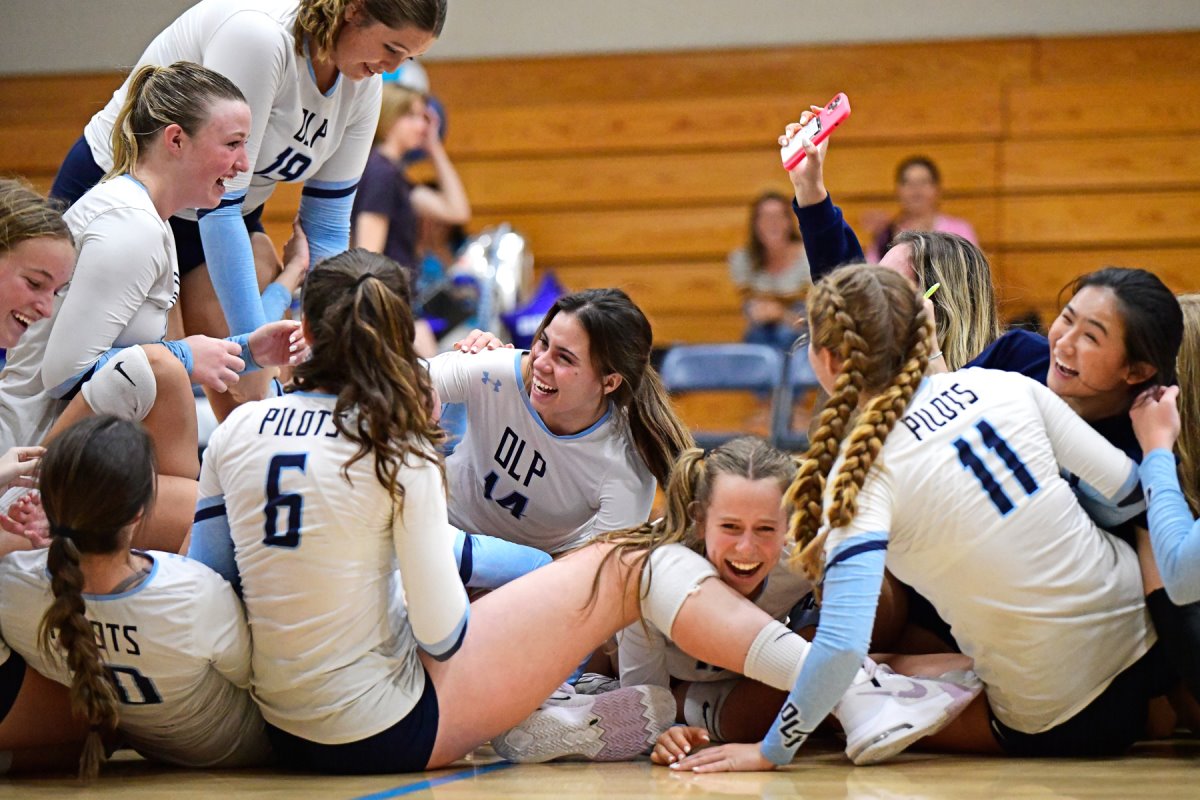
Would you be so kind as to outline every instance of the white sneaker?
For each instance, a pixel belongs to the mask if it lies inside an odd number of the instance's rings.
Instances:
[[[609,692],[620,688],[621,684],[619,679],[596,673],[589,672],[582,675],[574,685],[574,691],[580,695],[595,695]]]
[[[845,729],[847,739],[846,754],[857,765],[878,763],[899,754],[914,742],[939,731],[960,714],[965,707],[982,691],[983,685],[973,671],[948,673],[938,678],[922,678],[897,675],[887,665],[878,665],[870,680],[851,686],[833,711]]]
[[[632,759],[651,748],[658,736],[675,722],[676,701],[668,689],[656,686],[637,686],[624,688],[591,697],[582,694],[576,697],[590,702],[565,705],[544,705],[517,726],[494,738],[491,743],[499,756],[516,763],[537,763],[565,757],[575,757],[595,761],[624,761]]]

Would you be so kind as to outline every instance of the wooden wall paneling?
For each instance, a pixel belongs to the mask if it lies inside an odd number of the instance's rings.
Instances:
[[[41,176],[53,175],[70,148],[82,133],[82,127],[45,125],[17,127],[0,125],[0,174],[15,174]]]
[[[1141,131],[1152,136],[1200,132],[1200,80],[1172,80],[1163,81],[1151,80],[1118,82],[1013,86],[1009,93],[1010,112],[1007,119],[1007,138],[1017,140],[1039,135],[1075,137],[1106,134],[1129,136]]]
[[[852,45],[838,44],[813,46],[644,54],[600,55],[475,61],[463,60],[425,62],[433,91],[448,107],[452,120],[461,108],[507,107],[629,100],[670,100],[685,97],[698,99],[761,94],[765,92],[791,93],[798,103],[823,102],[835,92],[868,87],[905,87],[922,85],[989,86],[1031,79],[1035,43],[1029,39],[989,40]]]
[[[690,100],[634,101],[518,108],[468,108],[458,111],[452,132],[452,156],[461,159],[470,157],[547,156],[597,152],[672,151],[751,146],[769,149],[787,122],[800,116],[794,97],[774,95]],[[902,91],[878,89],[851,97],[855,115],[837,131],[839,141],[897,141],[960,140],[998,137],[1001,131],[1000,89],[909,89]]]
[[[559,281],[567,288],[574,291],[590,288],[614,287],[623,289],[648,313],[707,315],[734,312],[741,313],[741,296],[730,280],[726,261],[641,264],[635,265],[621,264],[569,265],[557,267],[539,265],[539,271],[552,269]]]
[[[768,188],[790,196],[793,188],[781,167],[775,146],[714,152],[631,155],[582,154],[574,157],[462,160],[455,162],[476,213],[492,214],[512,210],[593,207],[647,206],[692,203],[746,203]],[[867,145],[839,142],[827,160],[827,184],[838,199],[890,200],[893,194],[892,178],[895,166],[903,158],[918,153],[934,158],[943,173],[943,186],[948,195],[994,193],[998,169],[998,144],[987,141],[962,143],[933,142],[927,145]]]
[[[1069,37],[1034,40],[1035,78],[1040,83],[1119,81],[1139,80],[1152,83],[1171,78],[1191,79],[1200,73],[1200,31],[1094,37]]]
[[[1106,266],[1138,267],[1154,272],[1176,293],[1200,292],[1200,246],[1171,248],[1125,248],[1115,247],[1065,251],[1016,251],[999,254],[993,258],[993,265],[1001,265],[996,274],[997,291],[1007,306],[1038,305],[1049,307],[1056,314],[1058,310],[1057,298],[1061,289],[1076,277]]]
[[[1003,226],[999,239],[1008,247],[1040,247],[1147,246],[1173,244],[1200,244],[1200,192],[1125,192],[1118,195],[1105,194],[1097,195],[1063,194],[1002,198],[1001,203],[1004,209]]]
[[[1200,187],[1200,132],[1192,135],[1076,138],[1041,140],[1016,139],[1002,143],[1003,174],[1001,182],[1003,190],[1018,192],[1076,190],[1130,191],[1187,186]]]
[[[35,76],[5,76],[0,82],[0,126],[39,124],[62,123],[77,126],[76,136],[82,133],[83,125],[108,102],[112,94],[124,80],[124,73],[109,72],[105,73]]]

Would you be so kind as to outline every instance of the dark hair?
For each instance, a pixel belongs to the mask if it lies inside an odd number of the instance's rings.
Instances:
[[[1108,288],[1115,294],[1124,323],[1124,343],[1127,361],[1147,363],[1156,369],[1154,375],[1131,390],[1135,393],[1151,385],[1169,386],[1176,383],[1176,360],[1183,338],[1183,313],[1176,297],[1156,275],[1144,269],[1114,267],[1110,266],[1078,277],[1065,288],[1073,296],[1086,287]]]
[[[585,290],[560,297],[545,315],[534,336],[534,341],[539,341],[548,325],[559,312],[569,313],[581,324],[587,334],[592,364],[601,376],[615,373],[623,377],[620,386],[609,395],[615,406],[626,411],[634,443],[645,464],[661,486],[665,486],[676,458],[686,449],[694,446],[693,437],[677,415],[656,371],[650,363],[653,340],[651,325],[643,313],[623,291],[614,288]]]
[[[761,208],[766,202],[775,201],[782,203],[790,211],[790,200],[781,193],[774,191],[766,191],[759,195],[754,201],[751,206],[747,244],[746,250],[749,256],[752,269],[757,272],[765,268],[766,254],[766,249],[757,232],[757,220]],[[798,225],[793,225],[791,229],[791,241],[800,241],[802,237]]]
[[[312,358],[296,368],[290,390],[320,390],[337,393],[333,419],[336,429],[359,448],[343,466],[343,475],[349,480],[349,466],[369,455],[373,456],[376,478],[402,509],[405,493],[398,471],[414,457],[442,465],[435,446],[443,438],[428,406],[434,393],[428,374],[418,362],[413,346],[414,332],[407,272],[391,258],[358,247],[320,262],[306,277],[302,310],[312,338]]]
[[[52,534],[47,560],[54,600],[43,616],[39,633],[40,646],[51,656],[61,652],[72,675],[70,692],[72,711],[91,726],[81,755],[80,776],[85,779],[95,777],[105,756],[100,732],[115,729],[118,717],[116,693],[97,646],[82,594],[84,578],[80,563],[81,553],[111,554],[128,545],[121,534],[154,500],[156,463],[150,439],[139,424],[107,415],[81,420],[50,442],[41,463],[39,486],[43,506]]]
[[[941,183],[940,172],[934,161],[928,157],[923,155],[913,155],[904,159],[898,164],[895,174],[895,183],[900,184],[903,180],[905,172],[911,167],[916,166],[921,166],[928,170],[935,185],[940,187]]]
[[[293,26],[295,53],[303,58],[306,39],[311,42],[312,55],[317,58],[327,58],[332,52],[345,20],[346,9],[355,2],[363,15],[362,26],[376,22],[392,29],[414,27],[430,33],[436,38],[441,34],[447,11],[447,0],[301,0]]]
[[[194,136],[208,119],[211,106],[219,100],[245,101],[244,96],[235,84],[223,75],[193,62],[179,61],[168,66],[146,65],[137,70],[128,81],[125,101],[117,115],[111,135],[113,165],[106,175],[105,180],[133,171],[144,148],[168,125],[177,124],[190,136]]]

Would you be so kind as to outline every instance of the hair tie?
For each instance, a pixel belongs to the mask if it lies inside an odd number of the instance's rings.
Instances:
[[[66,525],[54,524],[50,524],[50,531],[52,535],[67,538],[73,538],[79,534],[80,532]]]

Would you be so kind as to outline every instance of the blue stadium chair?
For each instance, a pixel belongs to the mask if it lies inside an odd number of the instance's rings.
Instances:
[[[676,346],[667,352],[659,372],[666,388],[672,395],[693,392],[753,392],[760,395],[774,395],[778,388],[783,374],[784,358],[780,352],[766,345],[730,343],[722,344]],[[708,450],[746,432],[743,431],[701,431],[693,431],[698,446]]]
[[[797,452],[808,450],[809,442],[807,431],[794,430],[792,426],[794,406],[798,400],[806,400],[809,393],[822,391],[808,359],[806,349],[800,349],[789,357],[785,372],[785,377],[776,395],[773,411],[771,444],[780,449],[791,452]]]

